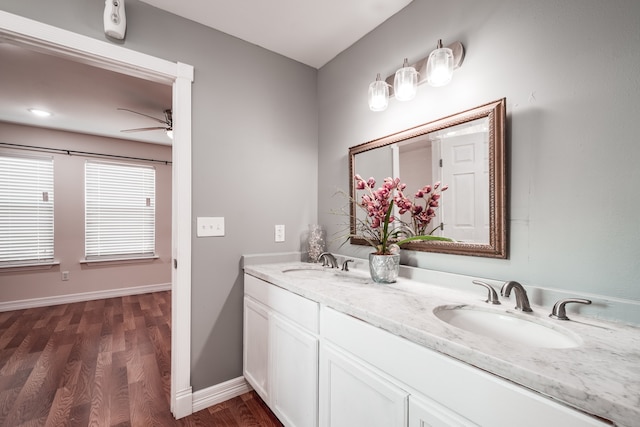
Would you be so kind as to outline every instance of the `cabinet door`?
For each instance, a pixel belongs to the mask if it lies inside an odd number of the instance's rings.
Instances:
[[[464,418],[431,400],[411,395],[409,398],[409,427],[472,427],[477,425]]]
[[[269,316],[269,310],[264,306],[256,302],[249,297],[245,296],[244,301],[243,347],[243,373],[245,378],[258,394],[267,404],[269,403],[268,386]]]
[[[403,427],[407,425],[407,403],[408,393],[386,379],[378,372],[338,349],[330,344],[323,343],[320,352],[320,427],[352,427],[356,426],[379,427]]]
[[[276,314],[271,315],[270,353],[271,360],[270,367],[270,388],[271,406],[278,418],[288,427],[316,427],[318,415],[317,411],[318,399],[318,341],[316,337],[308,333],[293,323]]]

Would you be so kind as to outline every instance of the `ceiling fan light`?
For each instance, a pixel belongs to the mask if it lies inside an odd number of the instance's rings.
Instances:
[[[407,101],[411,100],[416,96],[418,83],[418,74],[415,68],[409,66],[407,58],[405,57],[403,67],[396,71],[394,79],[394,91],[396,99],[400,101]]]
[[[32,108],[30,108],[27,110],[38,117],[49,117],[53,114],[48,111],[47,111],[40,109]]]
[[[173,140],[173,130],[171,129],[167,129],[166,131],[166,135],[172,140]]]

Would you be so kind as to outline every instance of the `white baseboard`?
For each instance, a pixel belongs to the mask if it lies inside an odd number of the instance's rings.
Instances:
[[[13,301],[5,302],[0,302],[0,312],[18,310],[39,307],[49,306],[94,300],[155,292],[171,290],[171,283],[159,284],[115,289],[64,295]]]
[[[178,419],[191,415],[194,411],[193,410],[193,399],[192,388],[189,386],[188,388],[176,392],[175,404],[172,409],[175,418]]]
[[[240,377],[197,391],[193,393],[193,412],[196,412],[238,396],[252,390],[250,386],[243,377]]]

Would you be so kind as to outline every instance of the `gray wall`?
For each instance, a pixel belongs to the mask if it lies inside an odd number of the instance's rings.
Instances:
[[[226,235],[222,238],[194,238],[192,274],[192,384],[195,391],[242,375],[242,277],[239,264],[242,253],[290,252],[300,249],[299,235],[317,220],[317,139],[316,70],[261,48],[134,0],[127,0],[127,33],[124,47],[169,60],[187,63],[196,67],[193,88],[193,223],[197,216],[225,216]],[[101,40],[105,39],[102,23],[103,0],[71,0],[47,1],[3,0],[0,9]],[[287,240],[283,243],[274,243],[274,224],[285,224]]]
[[[326,213],[341,203],[332,196],[336,188],[349,189],[347,149],[349,147],[506,96],[508,117],[509,209],[509,260],[499,260],[404,251],[403,261],[421,267],[501,280],[513,279],[529,285],[640,301],[640,182],[638,125],[640,107],[640,3],[636,0],[564,0],[560,2],[520,0],[461,0],[446,2],[416,0],[320,70],[318,77],[319,111],[319,221],[328,225],[328,233],[339,228],[336,218]],[[442,88],[419,86],[417,99],[402,104],[392,99],[386,112],[370,112],[366,102],[367,87],[379,71],[385,77],[400,67],[404,56],[415,62],[434,48],[439,37],[447,44],[459,39],[468,51],[451,84]],[[365,247],[343,246],[341,252],[362,256],[370,251]]]

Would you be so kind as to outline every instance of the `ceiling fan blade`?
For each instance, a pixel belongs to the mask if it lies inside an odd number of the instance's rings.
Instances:
[[[124,108],[116,108],[119,110],[126,111],[143,116],[147,117],[156,121],[163,124],[167,125],[169,124],[167,121],[151,116],[128,109]]]
[[[121,130],[121,132],[128,133],[138,132],[142,131],[159,130],[170,130],[170,128],[162,127],[149,127],[145,128],[137,128],[131,129]]]

